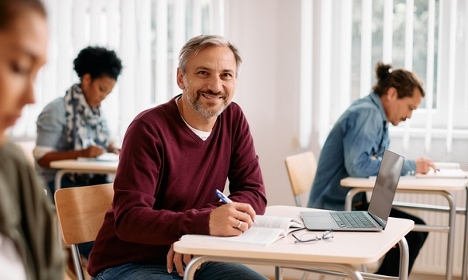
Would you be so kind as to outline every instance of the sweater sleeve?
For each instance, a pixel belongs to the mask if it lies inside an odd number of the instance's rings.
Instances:
[[[253,207],[257,214],[264,214],[267,203],[266,193],[258,157],[255,150],[253,138],[250,132],[249,124],[240,110],[236,130],[235,129],[232,153],[232,157],[229,174],[229,184],[230,198],[234,201],[241,202],[250,204]]]

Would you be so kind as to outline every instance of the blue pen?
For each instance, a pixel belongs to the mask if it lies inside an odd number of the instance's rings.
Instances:
[[[216,194],[221,201],[226,204],[231,203],[232,203],[232,200],[231,200],[223,193],[217,189],[215,190]],[[258,222],[254,220],[252,221],[256,224],[258,224]]]
[[[216,194],[221,201],[226,204],[231,203],[232,203],[232,200],[231,200],[220,191],[217,188],[216,190]]]

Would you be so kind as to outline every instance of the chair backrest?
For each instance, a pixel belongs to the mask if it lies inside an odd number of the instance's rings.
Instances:
[[[285,163],[296,205],[297,206],[302,206],[300,195],[306,192],[311,190],[313,181],[315,176],[317,167],[317,163],[313,152],[310,151],[286,157]]]
[[[65,243],[70,245],[94,241],[98,232],[102,225],[106,211],[111,208],[114,193],[113,188],[113,183],[99,185],[76,187],[60,189],[55,192],[55,200],[58,218],[59,220],[63,238]]]

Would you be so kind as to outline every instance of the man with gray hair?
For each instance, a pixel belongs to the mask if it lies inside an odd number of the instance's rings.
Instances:
[[[192,256],[175,253],[171,245],[185,234],[201,234],[219,236],[236,236],[249,229],[252,225],[256,214],[263,214],[267,203],[262,174],[247,120],[238,104],[232,102],[241,60],[238,49],[228,40],[220,36],[202,35],[190,39],[181,50],[177,72],[177,84],[183,92],[166,103],[147,110],[139,114],[128,127],[122,146],[119,165],[114,183],[114,199],[112,207],[107,213],[90,256],[88,268],[89,273],[97,279],[180,279]],[[200,267],[195,275],[195,279],[268,279],[258,273],[240,264],[206,262]],[[233,203],[221,204],[216,194],[216,190],[224,191],[226,180],[229,180],[229,196]]]

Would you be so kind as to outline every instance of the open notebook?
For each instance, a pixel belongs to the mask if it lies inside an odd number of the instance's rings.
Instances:
[[[302,229],[304,226],[301,221],[291,218],[280,217],[272,216],[256,215],[255,219],[257,223],[252,225],[250,229],[237,236],[224,237],[204,235],[188,234],[181,237],[181,240],[188,240],[194,242],[219,242],[237,244],[244,244],[266,246],[271,244],[278,240],[287,236],[287,234],[298,229]]]
[[[464,179],[468,178],[468,173],[461,169],[459,163],[449,162],[435,162],[435,165],[437,169],[437,172],[433,172],[435,171],[431,169],[430,170],[427,174],[422,174],[418,173],[416,174],[416,178],[436,178],[449,179],[447,178],[456,179]]]

